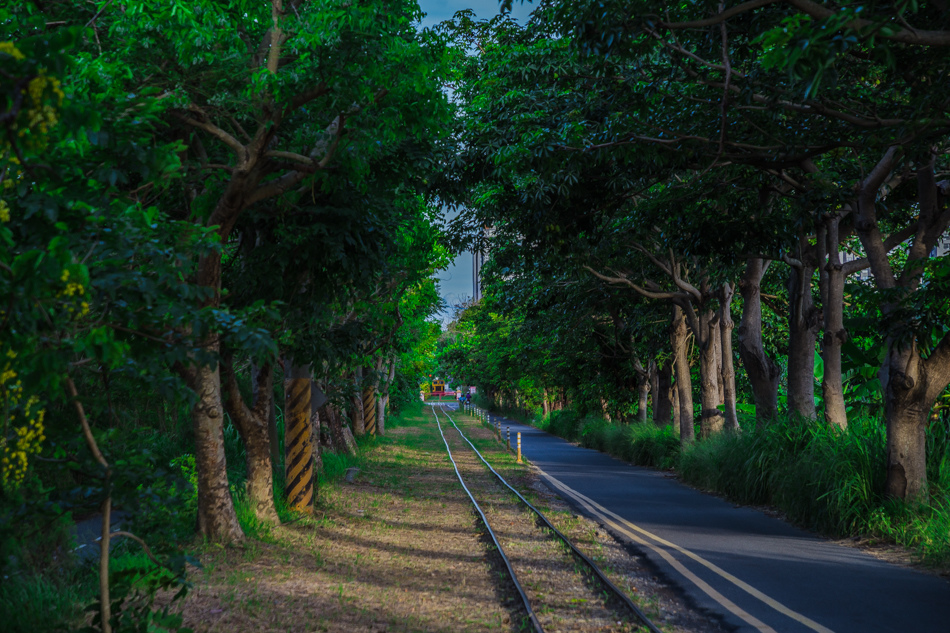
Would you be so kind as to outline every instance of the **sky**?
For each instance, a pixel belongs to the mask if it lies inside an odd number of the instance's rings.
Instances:
[[[440,283],[441,295],[449,306],[442,315],[443,324],[447,322],[451,315],[451,306],[459,304],[471,298],[473,293],[472,272],[472,253],[466,252],[458,256],[448,269],[437,274]],[[427,14],[421,23],[425,27],[430,27],[444,20],[449,19],[459,10],[472,9],[478,19],[490,19],[499,13],[499,0],[418,0],[420,8]],[[533,8],[532,4],[518,0],[513,0],[511,16],[523,22]]]

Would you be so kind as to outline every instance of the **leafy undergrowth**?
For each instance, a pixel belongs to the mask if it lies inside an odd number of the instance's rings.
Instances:
[[[883,498],[886,459],[884,429],[878,420],[867,418],[854,419],[846,432],[802,419],[781,419],[761,430],[746,429],[741,433],[724,433],[681,450],[678,436],[670,425],[662,429],[650,424],[621,425],[563,410],[533,421],[539,428],[589,448],[599,450],[638,465],[676,469],[684,481],[743,504],[772,506],[781,510],[792,522],[830,536],[859,536],[895,543],[912,549],[926,566],[950,567],[950,421],[935,422],[928,431],[928,476],[931,495],[927,501],[910,504]]]

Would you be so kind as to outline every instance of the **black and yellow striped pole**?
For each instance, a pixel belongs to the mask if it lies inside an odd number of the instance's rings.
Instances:
[[[313,449],[311,433],[311,379],[308,367],[291,366],[286,383],[285,430],[284,435],[285,457],[285,492],[290,509],[300,512],[313,513]]]
[[[377,391],[375,385],[368,385],[364,387],[362,394],[362,399],[365,433],[369,435],[375,435],[377,431]]]

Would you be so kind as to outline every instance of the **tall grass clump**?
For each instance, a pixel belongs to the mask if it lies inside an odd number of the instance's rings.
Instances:
[[[935,423],[928,431],[928,474],[930,494],[928,499],[908,504],[901,501],[885,499],[883,492],[886,470],[886,441],[884,428],[879,420],[865,417],[853,419],[845,431],[809,420],[792,418],[779,420],[763,429],[746,431],[740,434],[724,433],[690,446],[680,458],[678,469],[684,480],[698,487],[718,492],[739,503],[772,505],[781,509],[795,523],[832,536],[861,535],[881,538],[915,549],[924,561],[933,564],[950,563],[950,449],[947,444],[949,434],[947,422]]]
[[[684,480],[699,487],[716,491],[740,503],[774,505],[780,507],[795,523],[833,535],[851,534],[863,527],[863,522],[878,503],[883,489],[885,460],[883,431],[878,424],[869,420],[855,420],[846,432],[805,419],[789,418],[777,421],[763,429],[747,431],[741,434],[725,433],[698,443],[687,450],[680,459],[679,470]]]
[[[669,469],[676,465],[680,453],[679,439],[671,425],[661,428],[651,424],[620,424],[606,421],[596,417],[582,417],[570,410],[559,410],[547,415],[536,425],[540,429],[568,440],[579,442],[582,446],[603,452],[638,465]]]
[[[584,420],[574,411],[567,409],[554,411],[544,417],[538,425],[542,430],[565,439],[572,442],[577,441],[580,439],[582,429],[584,425]]]
[[[91,582],[77,583],[76,578],[64,579],[51,578],[38,574],[23,574],[6,576],[0,584],[0,622],[3,622],[2,630],[8,633],[33,633],[39,631],[74,630],[81,625],[83,618],[83,605],[95,591]]]

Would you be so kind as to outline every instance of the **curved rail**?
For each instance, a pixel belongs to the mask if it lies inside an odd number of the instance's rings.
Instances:
[[[549,521],[547,517],[536,508],[514,488],[495,470],[455,423],[443,406],[443,412],[461,436],[471,447],[476,454],[500,482],[504,485],[520,499],[522,503],[535,513],[549,529],[553,532],[570,548],[572,552],[584,562],[604,585],[636,616],[651,633],[662,633],[656,626],[630,598],[605,575],[595,562],[582,552],[559,530]]]
[[[497,537],[491,527],[483,511],[466,485],[459,471],[438,418],[435,407],[432,408],[441,435],[446,447],[449,457],[460,483],[474,506],[505,564],[511,579],[519,594],[527,613],[530,622],[537,633],[545,633],[531,606],[528,598],[523,588],[519,582],[509,559],[505,553]]]

